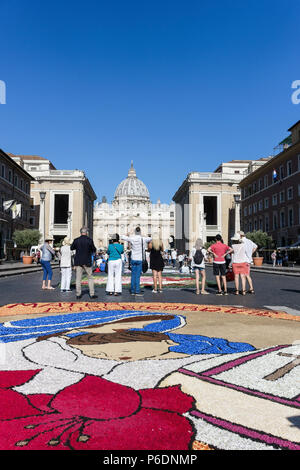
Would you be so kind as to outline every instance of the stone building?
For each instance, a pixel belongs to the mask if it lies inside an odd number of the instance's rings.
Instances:
[[[284,141],[288,143],[283,146],[279,154],[270,159],[262,166],[254,171],[249,171],[246,177],[240,182],[241,194],[241,223],[242,229],[246,232],[251,232],[257,230],[261,230],[266,232],[271,235],[274,241],[277,246],[289,246],[300,241],[300,120],[289,129],[291,135]]]
[[[132,162],[126,179],[120,182],[116,189],[112,203],[110,205],[104,197],[101,202],[95,204],[94,211],[94,240],[95,246],[99,249],[105,249],[108,245],[110,235],[114,233],[125,235],[132,233],[137,226],[141,227],[142,235],[147,236],[158,234],[161,238],[165,248],[169,248],[169,239],[175,232],[175,204],[163,204],[158,200],[156,204],[152,204],[150,200],[150,194],[145,184],[137,177]]]
[[[15,255],[13,252],[14,244],[12,240],[12,235],[15,230],[22,230],[31,227],[30,221],[32,212],[30,197],[30,185],[33,179],[31,175],[24,169],[19,166],[9,155],[0,149],[0,259],[7,258],[11,258]],[[4,201],[14,200],[20,206],[21,212],[16,218],[13,218],[11,209],[5,210],[4,205]]]
[[[234,232],[240,228],[239,207],[239,200],[240,196],[239,183],[244,177],[250,164],[255,163],[251,160],[233,160],[226,163],[222,163],[214,172],[193,172],[189,173],[173,197],[173,200],[176,204],[176,215],[175,244],[178,251],[183,253],[188,252],[192,249],[197,238],[201,238],[204,242],[213,240],[218,233],[222,235],[223,239],[227,243]]]
[[[12,158],[17,164],[35,178],[31,183],[31,197],[34,214],[32,217],[32,227],[38,228],[42,234],[42,237],[50,235],[54,237],[54,243],[58,243],[66,236],[73,239],[80,235],[80,228],[87,225],[91,237],[93,237],[93,205],[96,195],[88,179],[83,171],[79,170],[57,170],[50,161],[40,156],[20,155],[14,155],[10,154]]]

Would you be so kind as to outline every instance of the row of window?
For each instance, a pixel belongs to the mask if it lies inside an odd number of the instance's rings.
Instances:
[[[270,185],[275,183],[285,178],[290,176],[294,173],[300,170],[300,153],[297,157],[296,164],[293,160],[289,160],[285,165],[281,165],[280,167],[275,169],[276,171],[276,178],[273,172],[273,168],[271,174],[267,174],[262,178],[254,182],[247,187],[242,189],[242,197],[243,199],[254,194],[258,191],[268,188]]]
[[[272,195],[272,206],[275,206],[279,204],[277,203],[284,203],[286,200],[289,201],[293,200],[294,196],[294,190],[292,185],[291,187],[287,188],[286,192],[285,194],[285,190],[279,192]],[[260,200],[257,204],[257,202],[244,207],[244,216],[251,215],[257,213],[257,211],[261,211],[269,208],[269,198],[265,198],[264,200]],[[298,195],[300,198],[300,184],[298,184]]]
[[[281,228],[289,227],[293,227],[295,224],[294,209],[291,207],[286,210],[284,209],[280,210],[279,214],[276,212],[273,213],[272,218],[272,227],[270,223],[269,216],[270,215],[266,215],[253,220],[248,220],[244,222],[244,230],[249,232],[257,230],[261,230],[267,232]],[[298,211],[298,225],[300,225],[300,205]]]
[[[16,175],[15,174],[13,179],[13,171],[5,166],[4,164],[1,164],[1,174],[0,172],[1,178],[2,178],[6,180],[13,185],[23,191],[27,194],[29,194],[29,184],[27,181],[25,184],[24,180]]]

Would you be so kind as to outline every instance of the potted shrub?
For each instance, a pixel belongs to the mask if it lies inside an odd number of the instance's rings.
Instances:
[[[25,229],[23,230],[16,230],[13,235],[13,239],[17,246],[24,249],[25,250],[25,254],[23,257],[23,264],[31,264],[33,260],[33,258],[30,254],[30,250],[31,246],[38,245],[39,241],[41,237],[39,230],[31,229]]]
[[[254,257],[253,258],[253,262],[255,266],[262,266],[264,258],[262,255],[261,257],[258,250],[257,250]]]
[[[272,237],[267,234],[267,233],[260,230],[252,232],[247,232],[246,237],[254,242],[258,247],[258,248],[253,257],[253,262],[255,266],[262,266],[264,258],[260,252],[263,248],[267,248],[271,245],[272,241]]]

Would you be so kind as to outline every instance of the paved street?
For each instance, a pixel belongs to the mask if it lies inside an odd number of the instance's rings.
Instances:
[[[196,294],[192,287],[170,288],[165,288],[162,294],[152,294],[152,289],[147,287],[143,289],[144,296],[136,298],[130,295],[129,286],[123,286],[123,295],[116,297],[107,295],[104,287],[96,287],[95,291],[98,296],[97,301],[122,302],[130,301],[161,302],[193,303],[198,304],[236,305],[252,308],[266,307],[277,310],[282,309],[294,315],[300,315],[300,281],[298,277],[253,272],[252,276],[255,290],[255,295],[238,296],[234,295],[235,290],[232,282],[228,284],[229,296],[216,296],[214,287],[207,288],[211,295],[202,296]],[[53,291],[41,290],[42,273],[37,273],[0,278],[0,306],[10,303],[35,302],[76,301],[75,289],[68,293],[61,293],[59,288],[60,276],[59,270],[55,268],[53,278],[53,286],[57,288]],[[90,301],[88,287],[84,286],[82,290],[82,301]],[[208,281],[214,281],[211,267],[207,267],[207,277]],[[175,275],[171,273],[169,276]]]

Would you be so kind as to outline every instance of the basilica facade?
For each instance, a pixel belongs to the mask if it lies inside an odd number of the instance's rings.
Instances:
[[[145,184],[138,178],[132,162],[127,177],[117,186],[112,203],[110,205],[104,197],[101,202],[94,205],[94,223],[93,236],[95,246],[100,250],[106,249],[112,234],[117,233],[121,235],[133,234],[136,227],[139,226],[143,236],[151,236],[158,235],[163,242],[165,250],[170,247],[170,238],[175,236],[175,204],[162,204],[159,199],[156,204],[152,204],[150,200],[150,194]]]

